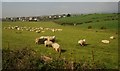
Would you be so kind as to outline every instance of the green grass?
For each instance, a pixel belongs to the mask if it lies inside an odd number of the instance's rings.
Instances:
[[[24,31],[23,30],[21,34],[15,33],[19,31],[15,30],[11,30],[5,29],[2,30],[2,43],[3,49],[5,49],[9,47],[11,49],[20,49],[24,47],[27,47],[35,49],[39,54],[45,55],[49,55],[54,58],[58,57],[59,55],[58,53],[51,48],[47,48],[43,45],[36,45],[34,41],[35,39],[35,38],[39,37],[43,35],[54,35],[58,38],[56,38],[56,42],[58,42],[63,50],[65,50],[66,51],[61,54],[61,57],[66,59],[69,60],[77,61],[77,62],[81,60],[85,61],[86,60],[91,61],[92,59],[92,51],[94,51],[94,55],[95,61],[99,61],[107,66],[107,68],[118,68],[118,35],[116,34],[117,30],[117,21],[100,21],[102,22],[98,22],[85,24],[74,26],[64,25],[66,26],[59,25],[55,23],[51,22],[3,22],[2,27],[6,27],[9,25],[13,26],[17,25],[19,26],[36,27],[45,27],[56,28],[60,28],[64,30],[61,32],[56,32],[54,33],[50,31],[47,31],[43,33],[39,33]],[[78,45],[77,42],[80,39],[81,39],[85,38],[87,43],[90,44],[84,47]],[[103,39],[108,39],[109,41],[109,37],[113,35],[117,38],[113,40],[110,40],[110,44],[105,44],[101,43],[102,38]],[[102,31],[101,32],[100,26],[106,26],[107,29]],[[87,29],[87,28],[90,24],[93,28],[91,30]],[[95,31],[97,30],[98,32]]]
[[[97,22],[97,20],[102,21],[104,21],[115,19],[115,20],[118,19],[118,15],[116,14],[89,14],[85,15],[81,15],[69,17],[62,18],[55,21],[66,23],[84,23],[88,21]],[[108,20],[106,20],[106,19],[107,19]]]

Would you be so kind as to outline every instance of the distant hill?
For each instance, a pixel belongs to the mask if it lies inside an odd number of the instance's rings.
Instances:
[[[61,18],[54,21],[56,23],[62,25],[72,25],[76,26],[77,25],[81,27],[82,29],[82,27],[86,28],[84,27],[89,28],[108,28],[115,29],[116,28],[117,30],[118,26],[118,14],[116,13],[112,13],[114,14],[90,14],[82,15],[84,14],[80,15],[73,15],[70,17]]]

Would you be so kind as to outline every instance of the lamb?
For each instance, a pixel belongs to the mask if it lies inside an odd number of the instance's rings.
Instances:
[[[53,43],[52,46],[54,50],[55,48],[55,51],[60,52],[61,52],[60,45],[57,43]]]
[[[108,40],[102,40],[101,42],[107,44],[111,42]]]
[[[85,46],[85,42],[86,44],[85,39],[81,40],[79,40],[78,43],[79,44],[82,46]]]

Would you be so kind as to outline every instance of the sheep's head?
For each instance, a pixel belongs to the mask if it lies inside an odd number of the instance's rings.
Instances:
[[[87,40],[83,39],[84,42]]]

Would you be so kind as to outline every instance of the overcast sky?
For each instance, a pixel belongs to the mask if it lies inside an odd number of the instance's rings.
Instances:
[[[118,11],[118,3],[116,2],[3,2],[2,5],[2,16],[5,17],[23,16],[33,16],[48,15],[58,14],[69,13],[75,14],[78,13],[76,14],[87,13],[117,13]]]
[[[116,2],[120,1],[120,0],[1,0],[4,2]]]

